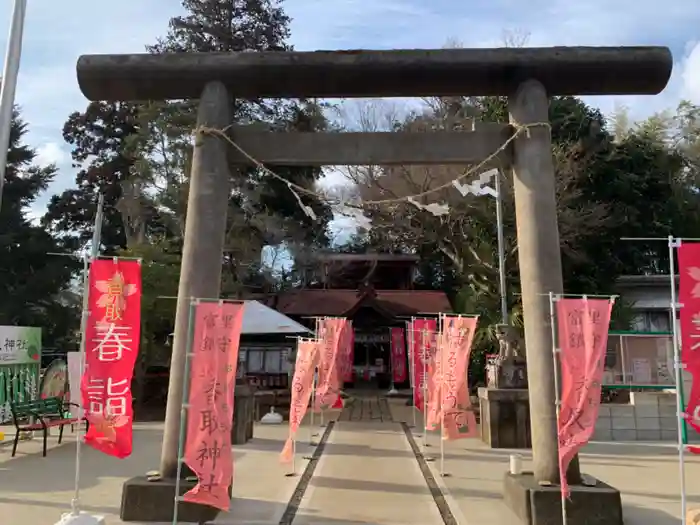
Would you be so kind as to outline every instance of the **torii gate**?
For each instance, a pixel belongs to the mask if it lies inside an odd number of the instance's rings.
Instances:
[[[515,133],[519,134],[499,156],[499,162],[513,167],[518,246],[528,368],[535,483],[506,487],[506,499],[523,520],[535,523],[560,510],[558,497],[539,499],[537,509],[515,502],[543,484],[559,484],[555,402],[548,293],[563,293],[562,275],[550,130],[548,124],[548,95],[658,94],[670,79],[673,61],[669,49],[661,47],[557,47],[549,48],[446,49],[428,50],[143,54],[81,56],[76,69],[81,90],[89,100],[128,101],[200,99],[190,186],[161,465],[164,482],[149,485],[165,507],[158,521],[171,520],[176,468],[187,333],[189,297],[219,297],[231,164],[241,167],[251,162],[220,138],[202,128],[225,129],[231,124],[231,98],[314,98],[461,96],[497,95],[509,97],[510,125],[481,124],[476,131],[423,133],[279,133],[240,128],[229,130],[233,140],[252,157],[267,165],[332,165],[471,164],[480,162],[499,149]],[[621,515],[619,491],[598,503],[599,507],[611,506],[610,516]],[[134,491],[147,491],[147,486],[126,483],[124,491],[122,518]],[[132,509],[127,513],[134,521],[139,512]]]

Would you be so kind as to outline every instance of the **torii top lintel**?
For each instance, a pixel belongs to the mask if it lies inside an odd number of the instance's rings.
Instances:
[[[671,74],[673,62],[670,50],[665,47],[552,47],[548,48],[525,48],[402,50],[377,51],[369,50],[294,52],[192,53],[111,55],[83,55],[77,61],[77,76],[82,93],[91,100],[128,101],[182,99],[198,99],[208,81],[221,81],[235,98],[292,98],[313,97],[326,98],[509,95],[525,80],[536,79],[544,85],[549,95],[657,94],[665,88]]]

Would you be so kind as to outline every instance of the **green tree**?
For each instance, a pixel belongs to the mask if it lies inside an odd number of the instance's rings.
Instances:
[[[79,325],[79,309],[72,297],[71,290],[75,273],[80,266],[73,257],[52,254],[68,253],[76,247],[67,240],[55,238],[46,229],[35,223],[30,214],[30,207],[58,174],[55,165],[39,166],[35,164],[36,152],[22,142],[28,128],[16,111],[12,125],[10,142],[7,154],[7,167],[2,206],[0,213],[0,288],[4,292],[0,297],[0,325],[37,326],[42,328],[45,346],[67,349],[76,344],[75,335]]]
[[[565,288],[568,293],[612,294],[619,275],[667,271],[666,246],[662,243],[623,242],[620,237],[663,237],[672,233],[694,237],[700,236],[698,225],[697,162],[693,162],[692,152],[699,152],[696,113],[689,105],[683,106],[671,120],[658,117],[623,134],[612,135],[602,114],[575,97],[554,97],[550,103],[550,112],[558,204],[558,214]],[[479,313],[481,330],[477,338],[475,356],[493,346],[492,324],[500,321],[495,206],[491,197],[462,196],[452,187],[419,201],[424,205],[431,203],[447,203],[451,209],[449,215],[437,216],[406,202],[365,210],[372,222],[368,243],[388,251],[401,251],[427,255],[431,268],[422,273],[433,287],[443,287],[452,298],[456,311]],[[363,200],[401,197],[419,193],[455,179],[469,167],[414,167],[367,169],[353,177]],[[436,128],[457,130],[471,127],[472,119],[508,122],[506,99],[495,97],[481,98],[453,98],[430,101],[424,109],[399,122],[399,129],[427,130]],[[520,325],[519,283],[515,218],[511,174],[506,171],[502,186],[508,293],[512,324]]]

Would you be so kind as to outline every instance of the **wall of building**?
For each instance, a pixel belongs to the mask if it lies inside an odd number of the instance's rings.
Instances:
[[[630,404],[605,404],[601,406],[592,441],[648,441],[653,442],[664,441],[675,442],[678,438],[676,416],[677,411],[675,392],[669,392],[645,393],[630,393]],[[689,427],[688,436],[690,442],[700,442],[700,436]]]

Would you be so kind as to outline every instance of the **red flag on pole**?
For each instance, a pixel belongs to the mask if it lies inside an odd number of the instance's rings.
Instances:
[[[194,335],[191,349],[189,403],[184,459],[187,465],[198,476],[198,484],[183,496],[184,501],[211,506],[225,511],[229,510],[230,504],[228,489],[231,485],[233,476],[233,461],[231,443],[235,384],[238,360],[239,343],[243,316],[243,303],[203,302],[195,305],[194,322]]]
[[[307,411],[313,387],[313,379],[319,356],[319,342],[314,340],[299,340],[297,347],[297,353],[291,391],[291,396],[289,422],[289,436],[280,455],[280,459],[282,463],[292,462],[294,451],[293,444],[296,434]]]
[[[698,432],[700,432],[700,243],[682,243],[677,250],[680,277],[678,302],[682,305],[679,312],[681,339],[681,361],[684,367],[693,377],[692,386],[686,401],[685,413],[687,422]]]
[[[341,338],[347,320],[343,318],[325,318],[320,320],[319,328],[320,336],[320,358],[318,368],[318,383],[315,398],[315,410],[330,408],[335,401],[340,387],[340,376],[338,367]]]
[[[566,471],[572,459],[591,438],[598,415],[601,397],[602,381],[610,320],[613,303],[610,299],[569,299],[561,298],[556,303],[561,379],[561,404],[558,423],[559,463],[562,493],[568,496],[569,490],[566,481]]]
[[[128,457],[132,451],[132,436],[133,414],[131,384],[140,341],[141,275],[140,261],[116,259],[99,259],[92,262],[89,273],[88,306],[89,317],[85,329],[85,369],[81,383],[82,402],[90,427],[84,438],[86,444],[108,455],[120,458]]]
[[[391,330],[391,355],[392,375],[394,383],[400,383],[405,381],[407,377],[406,364],[406,344],[405,340],[404,329],[399,327],[393,327]]]
[[[441,382],[441,394],[440,409],[443,434],[443,440],[453,440],[478,436],[478,430],[475,416],[471,403],[467,376],[472,346],[478,320],[478,317],[446,316],[443,320],[443,335],[438,350],[438,354]]]
[[[413,394],[414,406],[422,412],[424,408],[424,388],[428,380],[429,364],[435,352],[435,334],[437,327],[437,321],[434,319],[415,319],[408,325],[411,332],[412,350],[412,355],[414,370],[414,377]]]

